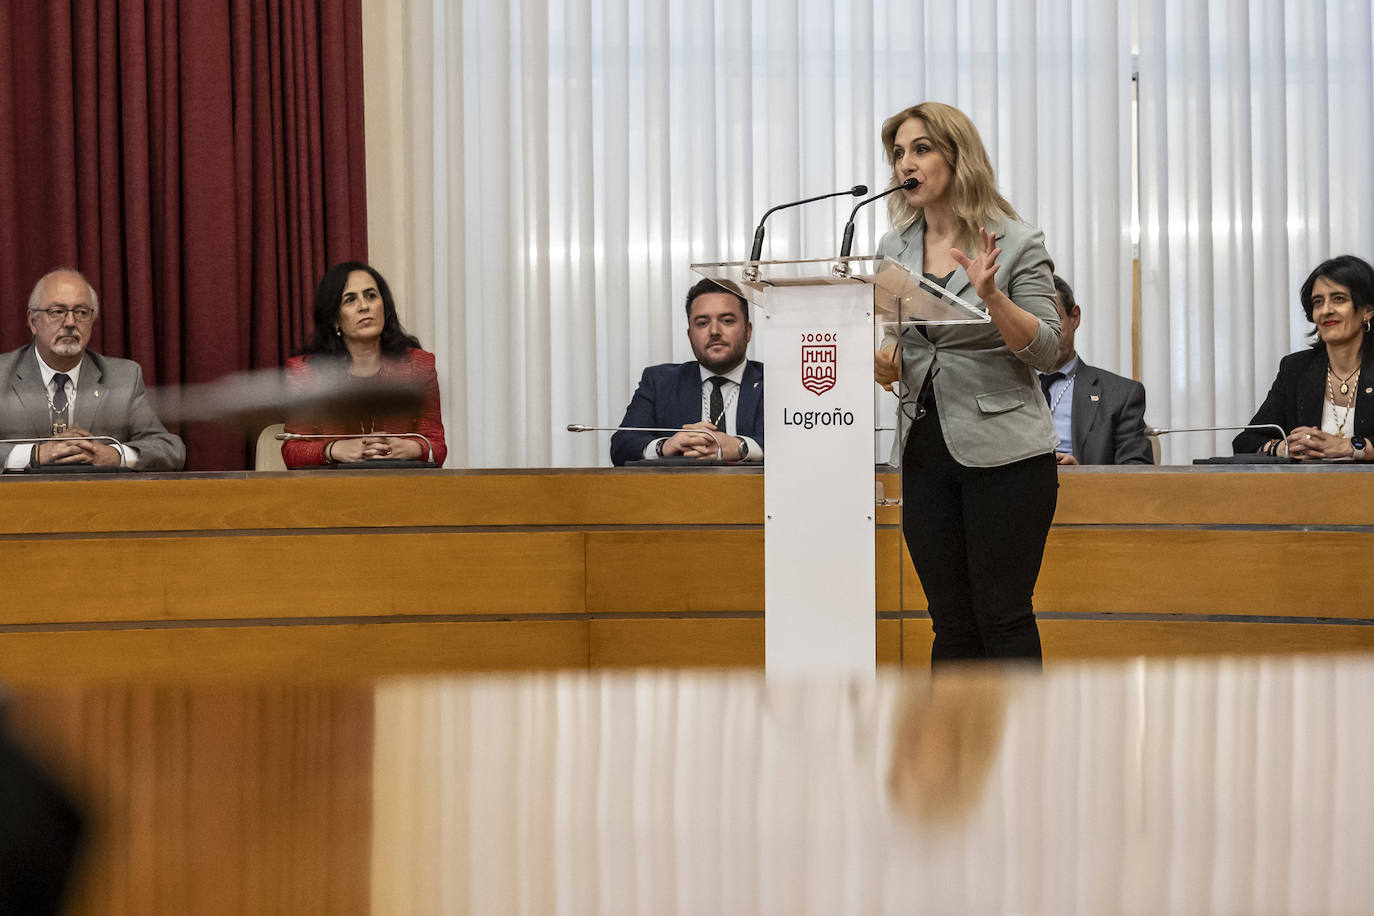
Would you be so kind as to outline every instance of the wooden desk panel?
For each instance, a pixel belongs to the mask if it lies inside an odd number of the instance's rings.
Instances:
[[[453,669],[638,664],[751,664],[760,644],[740,635],[762,631],[762,477],[758,470],[606,471],[247,474],[0,480],[0,541],[10,586],[0,613],[0,677],[43,678],[45,671],[193,673],[271,672],[307,663],[342,672],[354,656],[368,673]],[[1314,582],[1339,594],[1359,594],[1360,573],[1374,548],[1374,474],[1365,468],[1225,469],[1072,469],[1062,471],[1059,507],[1036,597],[1048,654],[1087,655],[1177,649],[1341,648],[1367,644],[1374,618],[1358,601],[1313,601]],[[892,644],[883,657],[925,658],[929,637],[923,593],[900,538],[898,509],[886,506],[877,513],[877,603]],[[1297,620],[1347,618],[1349,625],[1297,628]],[[885,497],[899,494],[896,475],[882,474]],[[1144,629],[1114,630],[1122,615],[1135,617]],[[426,635],[404,629],[425,618],[435,619]],[[54,587],[54,569],[82,572]]]
[[[584,535],[577,532],[340,533],[325,531],[300,535],[9,540],[1,543],[10,582],[0,623],[48,623],[382,616],[400,614],[542,614],[583,612]],[[79,555],[87,588],[54,589],[54,570]]]
[[[168,628],[34,630],[0,633],[0,680],[26,684],[59,684],[90,678],[156,682],[218,682],[248,679],[286,679],[309,682],[335,682],[400,673],[491,672],[587,668],[591,656],[588,620],[565,620],[403,622],[360,624],[347,621],[323,621],[255,626],[208,625]]]

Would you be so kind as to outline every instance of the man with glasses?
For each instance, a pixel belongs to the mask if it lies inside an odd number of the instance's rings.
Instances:
[[[0,444],[6,471],[55,466],[129,467],[144,470],[179,470],[185,462],[184,443],[165,429],[147,401],[140,365],[132,361],[104,356],[86,349],[99,308],[96,293],[79,271],[61,268],[44,276],[36,285],[28,301],[28,322],[33,342],[0,358],[0,438],[26,442]]]

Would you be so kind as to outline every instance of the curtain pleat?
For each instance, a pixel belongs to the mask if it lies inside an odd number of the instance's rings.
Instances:
[[[149,385],[210,381],[235,371],[276,366],[305,342],[314,285],[329,262],[367,256],[360,1],[284,0],[273,2],[142,0],[114,4],[75,0],[69,3],[6,4],[0,14],[0,40],[11,62],[0,79],[0,296],[10,305],[0,311],[0,347],[11,350],[29,340],[22,304],[39,276],[60,265],[85,272],[100,296],[101,310],[91,345],[97,352],[138,360]],[[244,430],[225,424],[185,427],[190,469],[239,468],[246,459]]]
[[[1309,272],[1324,259],[1343,253],[1374,257],[1374,211],[1367,204],[1374,192],[1374,34],[1369,3],[1326,0],[1304,4],[1262,0],[1193,4],[1171,0],[1140,0],[1141,350],[1152,423],[1177,427],[1244,424],[1273,382],[1281,356],[1308,345],[1311,326],[1302,315],[1297,293]],[[1171,437],[1163,440],[1165,459],[1183,464],[1195,457],[1229,452],[1232,432]]]
[[[453,466],[578,466],[607,464],[607,436],[571,436],[567,423],[617,424],[645,365],[690,359],[682,307],[693,261],[745,259],[758,216],[773,204],[864,183],[878,190],[889,180],[877,133],[887,115],[928,98],[958,104],[974,118],[992,155],[1003,190],[1027,220],[1042,225],[1058,264],[1089,308],[1081,334],[1087,360],[1131,375],[1130,18],[1116,8],[1074,0],[960,3],[955,0],[804,0],[696,3],[617,0],[473,0],[457,8],[430,0],[409,0],[367,11],[369,115],[369,138],[373,201],[404,199],[410,206],[381,218],[389,230],[372,232],[375,262],[400,291],[414,328],[432,328],[440,365]],[[832,256],[852,198],[777,213],[768,223],[765,258]],[[880,204],[860,213],[854,251],[872,251],[887,222]],[[404,114],[380,108],[399,93]]]

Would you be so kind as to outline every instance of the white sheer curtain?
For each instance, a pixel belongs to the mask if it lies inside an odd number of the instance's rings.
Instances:
[[[1142,376],[1148,391],[1150,421],[1156,425],[1185,426],[1232,425],[1248,421],[1275,376],[1280,357],[1309,343],[1297,296],[1303,279],[1321,261],[1338,253],[1374,256],[1374,31],[1369,0],[1212,0],[1139,0],[1139,56]],[[1196,456],[1230,452],[1231,433],[1176,436],[1165,440],[1165,459],[1184,463]]]
[[[690,358],[681,306],[694,261],[747,258],[754,222],[769,205],[859,183],[886,186],[878,129],[885,116],[924,99],[947,101],[968,111],[984,136],[1004,191],[1026,220],[1045,227],[1052,254],[1086,305],[1081,349],[1092,362],[1130,374],[1130,21],[1115,7],[1082,0],[715,0],[470,0],[460,3],[373,0],[366,5],[370,234],[373,261],[399,291],[405,320],[439,356],[453,467],[606,465],[606,438],[566,434],[568,422],[618,423],[644,365]],[[823,256],[834,251],[849,201],[784,212],[770,220],[765,257]],[[880,204],[869,209],[857,232],[855,252],[871,251],[886,223]]]

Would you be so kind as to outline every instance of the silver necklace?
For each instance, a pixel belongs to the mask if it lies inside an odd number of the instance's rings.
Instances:
[[[1053,415],[1066,393],[1073,387],[1076,377],[1076,371],[1067,376],[1065,385],[1063,386],[1050,404],[1050,412]]]
[[[707,422],[710,422],[719,429],[723,420],[728,416],[728,411],[739,391],[740,385],[732,384],[728,393],[724,394],[722,411],[719,417],[711,418],[709,404],[710,392],[706,386],[706,382],[702,384],[702,415],[708,418]],[[726,378],[726,382],[732,381],[724,376],[719,377]]]
[[[69,397],[66,412],[59,412],[54,403],[54,394],[48,385],[43,385],[44,392],[49,412],[51,427],[51,435],[55,437],[64,435],[69,425],[65,419],[71,415],[73,407],[74,397]]]

